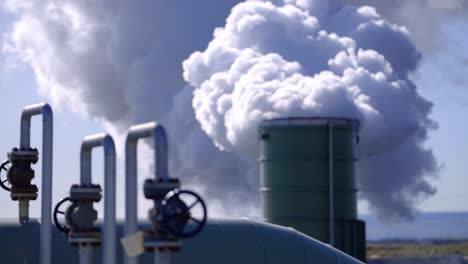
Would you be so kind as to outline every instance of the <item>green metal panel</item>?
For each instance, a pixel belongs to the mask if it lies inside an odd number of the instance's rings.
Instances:
[[[259,160],[261,180],[261,196],[263,219],[268,222],[285,226],[290,226],[310,236],[327,243],[330,241],[330,174],[329,163],[333,163],[333,192],[334,238],[337,242],[336,247],[361,258],[365,260],[365,242],[359,238],[365,237],[365,231],[356,227],[357,223],[357,197],[356,174],[358,131],[359,127],[357,120],[333,118],[328,119],[318,118],[290,118],[270,120],[263,122],[259,129],[259,137],[261,148]],[[332,148],[330,149],[330,135],[332,135]],[[334,159],[328,158],[331,152]]]
[[[286,263],[303,264],[310,263],[331,264],[362,263],[330,247],[293,229],[270,224],[242,219],[218,220],[210,219],[205,228],[200,234],[193,238],[183,241],[182,251],[173,255],[172,264],[200,263],[209,264],[282,264]],[[33,220],[28,223],[20,224],[13,220],[0,219],[0,247],[2,251],[0,263],[16,264],[22,264],[26,263],[33,264],[39,263],[38,257],[39,243],[39,223]],[[52,264],[78,264],[78,249],[69,246],[67,239],[54,228],[52,247]],[[116,240],[118,264],[123,264],[123,251],[120,243]],[[154,256],[148,253],[139,258],[140,263],[154,263]],[[94,252],[93,263],[101,263],[101,249],[99,248]],[[119,239],[123,233],[123,224],[119,222],[117,233]],[[150,224],[146,223],[141,229],[150,228]]]

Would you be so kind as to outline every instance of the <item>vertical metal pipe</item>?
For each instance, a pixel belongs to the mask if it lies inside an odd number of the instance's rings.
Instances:
[[[19,200],[19,218],[20,222],[27,222],[29,218],[29,201],[25,200]]]
[[[125,149],[126,160],[125,167],[126,200],[125,209],[125,225],[124,227],[125,237],[138,231],[137,215],[137,143],[140,138],[152,137],[155,157],[155,179],[168,180],[167,138],[165,130],[162,126],[155,122],[148,123],[132,126],[129,130],[127,135]],[[138,264],[138,257],[126,257],[125,259],[125,264]]]
[[[171,257],[170,253],[157,253],[153,254],[155,255],[154,263],[157,264],[170,264],[171,262]]]
[[[334,191],[334,168],[333,137],[333,124],[329,123],[328,127],[329,149],[329,241],[331,246],[334,246]]]
[[[91,264],[92,262],[92,249],[90,246],[86,246],[82,247],[80,245],[79,250],[79,263],[82,264]]]
[[[127,136],[127,141],[126,145],[125,154],[126,158],[125,159],[125,189],[126,187],[125,195],[125,222],[124,229],[125,235],[129,235],[137,232],[137,159],[136,142],[132,141],[130,142]],[[137,264],[137,257],[126,257],[125,260],[126,264]]]
[[[104,198],[105,205],[104,213],[103,242],[103,264],[112,263],[117,263],[116,258],[116,175],[116,160],[115,147],[112,138],[108,136],[104,138],[104,146],[109,146],[104,148],[105,161]]]
[[[52,202],[52,167],[53,145],[53,113],[51,108],[48,104],[42,103],[25,107],[21,116],[20,141],[20,148],[30,148],[30,134],[31,120],[32,116],[42,114],[43,127],[42,136],[42,188],[41,221],[40,234],[40,264],[51,264],[51,224]]]
[[[81,145],[80,160],[80,184],[92,184],[91,170],[92,150],[94,147],[103,146],[104,150],[104,213],[103,236],[103,263],[116,263],[116,252],[115,248],[116,234],[116,216],[115,212],[116,186],[116,160],[115,145],[112,137],[103,133],[85,137]]]

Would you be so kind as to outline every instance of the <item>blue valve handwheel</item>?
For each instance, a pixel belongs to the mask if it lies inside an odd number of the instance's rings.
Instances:
[[[161,226],[165,229],[172,235],[178,238],[189,238],[194,236],[201,232],[205,225],[206,224],[207,216],[206,204],[199,195],[192,191],[175,189],[167,194],[163,201],[160,204],[158,208],[157,220]],[[193,201],[188,206],[181,197],[181,196],[191,197]],[[193,210],[198,206],[201,210],[201,216],[193,216]]]
[[[68,235],[70,228],[67,227],[67,225],[59,223],[58,216],[60,214],[64,215],[66,214],[65,211],[61,211],[59,210],[62,205],[63,204],[70,201],[70,197],[65,197],[67,198],[64,198],[58,203],[56,205],[53,212],[53,216],[54,224],[58,230],[64,234],[64,235]]]

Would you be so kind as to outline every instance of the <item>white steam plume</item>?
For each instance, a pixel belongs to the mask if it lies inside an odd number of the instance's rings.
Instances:
[[[61,105],[101,120],[123,134],[129,125],[156,120],[167,126],[169,131],[171,177],[181,177],[184,187],[200,189],[210,201],[210,215],[249,215],[251,208],[258,207],[255,176],[245,176],[255,173],[255,161],[244,162],[236,153],[219,152],[203,132],[195,119],[191,105],[192,93],[190,88],[183,89],[185,83],[182,77],[182,61],[195,50],[203,48],[210,40],[214,28],[222,25],[231,8],[238,0],[220,0],[189,1],[184,0],[154,1],[138,4],[131,1],[61,1],[50,0],[14,1],[8,0],[4,7],[18,16],[13,28],[5,37],[4,51],[17,56],[32,66],[39,85],[40,93],[52,100],[55,106]],[[146,215],[144,204],[140,203],[140,215]],[[124,179],[118,179],[117,183],[122,183]],[[245,199],[252,202],[246,204]],[[211,204],[218,205],[214,209]]]
[[[468,1],[464,0],[413,0],[409,1],[405,0],[345,0],[346,2],[357,5],[367,4],[376,7],[377,11],[391,21],[403,24],[409,29],[413,36],[417,46],[424,51],[427,52],[438,50],[441,41],[447,41],[439,37],[440,23],[449,18],[459,18],[468,22]]]
[[[437,163],[431,151],[423,146],[429,131],[437,126],[429,117],[432,104],[420,96],[414,84],[408,77],[416,69],[420,56],[413,44],[406,29],[386,22],[372,7],[330,6],[313,9],[312,1],[306,4],[296,3],[275,4],[257,1],[240,4],[233,9],[224,28],[217,29],[212,40],[205,51],[192,54],[184,63],[184,78],[195,88],[193,104],[196,116],[202,127],[220,149],[249,155],[253,158],[258,155],[257,128],[262,120],[283,117],[311,116],[328,117],[347,117],[360,119],[362,126],[361,160],[359,177],[362,195],[380,215],[385,217],[413,215],[415,200],[433,194],[435,190],[424,177],[437,171]]]
[[[424,54],[423,63],[423,67],[429,64],[433,67],[440,68],[444,78],[445,96],[449,96],[451,103],[455,102],[467,105],[467,100],[460,96],[463,92],[468,79],[465,73],[468,65],[468,55],[464,44],[466,43],[461,35],[468,26],[468,1],[464,0],[352,0],[345,1],[357,5],[368,4],[375,6],[378,12],[390,21],[405,25],[411,33],[415,43],[419,50]]]
[[[258,1],[244,2],[231,11],[225,26],[223,22],[237,1],[222,1],[216,0],[151,2],[144,5],[126,1],[101,1],[91,4],[85,1],[8,1],[5,6],[20,17],[6,39],[5,50],[18,56],[33,67],[42,93],[57,104],[74,105],[76,110],[101,119],[119,130],[131,124],[155,119],[168,125],[170,135],[172,176],[181,177],[184,182],[203,189],[211,204],[217,204],[217,214],[232,215],[250,215],[258,206],[258,177],[256,160],[256,127],[261,119],[292,115],[336,115],[359,118],[363,124],[361,150],[364,155],[361,163],[360,184],[363,196],[381,216],[410,217],[415,209],[415,201],[434,192],[434,188],[427,183],[426,176],[436,171],[437,164],[430,150],[423,147],[428,131],[436,125],[429,117],[431,103],[422,98],[408,76],[417,68],[420,56],[405,29],[385,21],[373,8],[344,6],[337,1],[302,0],[270,3]],[[185,63],[184,77],[195,89],[184,87],[181,62],[190,56]],[[208,49],[189,56],[193,51],[204,49],[209,41]],[[211,42],[213,29],[221,25]],[[212,142],[229,152],[221,151]]]

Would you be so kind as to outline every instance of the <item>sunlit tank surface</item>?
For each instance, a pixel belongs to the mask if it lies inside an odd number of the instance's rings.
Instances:
[[[172,263],[185,263],[248,264],[267,263],[271,264],[316,263],[324,264],[339,263],[343,264],[360,262],[328,246],[293,229],[246,219],[219,220],[211,219],[201,233],[192,239],[184,240],[182,250],[172,256]],[[39,263],[39,231],[40,223],[36,220],[32,220],[27,223],[20,224],[17,219],[0,219],[0,246],[2,250],[1,263]],[[78,263],[78,250],[69,245],[65,236],[59,233],[54,227],[52,247],[52,263],[64,263],[71,264]],[[140,257],[140,263],[154,263],[153,255],[147,253]],[[116,241],[118,263],[123,263],[123,250],[120,243]],[[101,263],[101,251],[97,249],[94,255],[94,263]],[[123,231],[123,224],[119,222],[117,236],[121,238]],[[149,224],[139,229],[145,229],[150,228]]]

